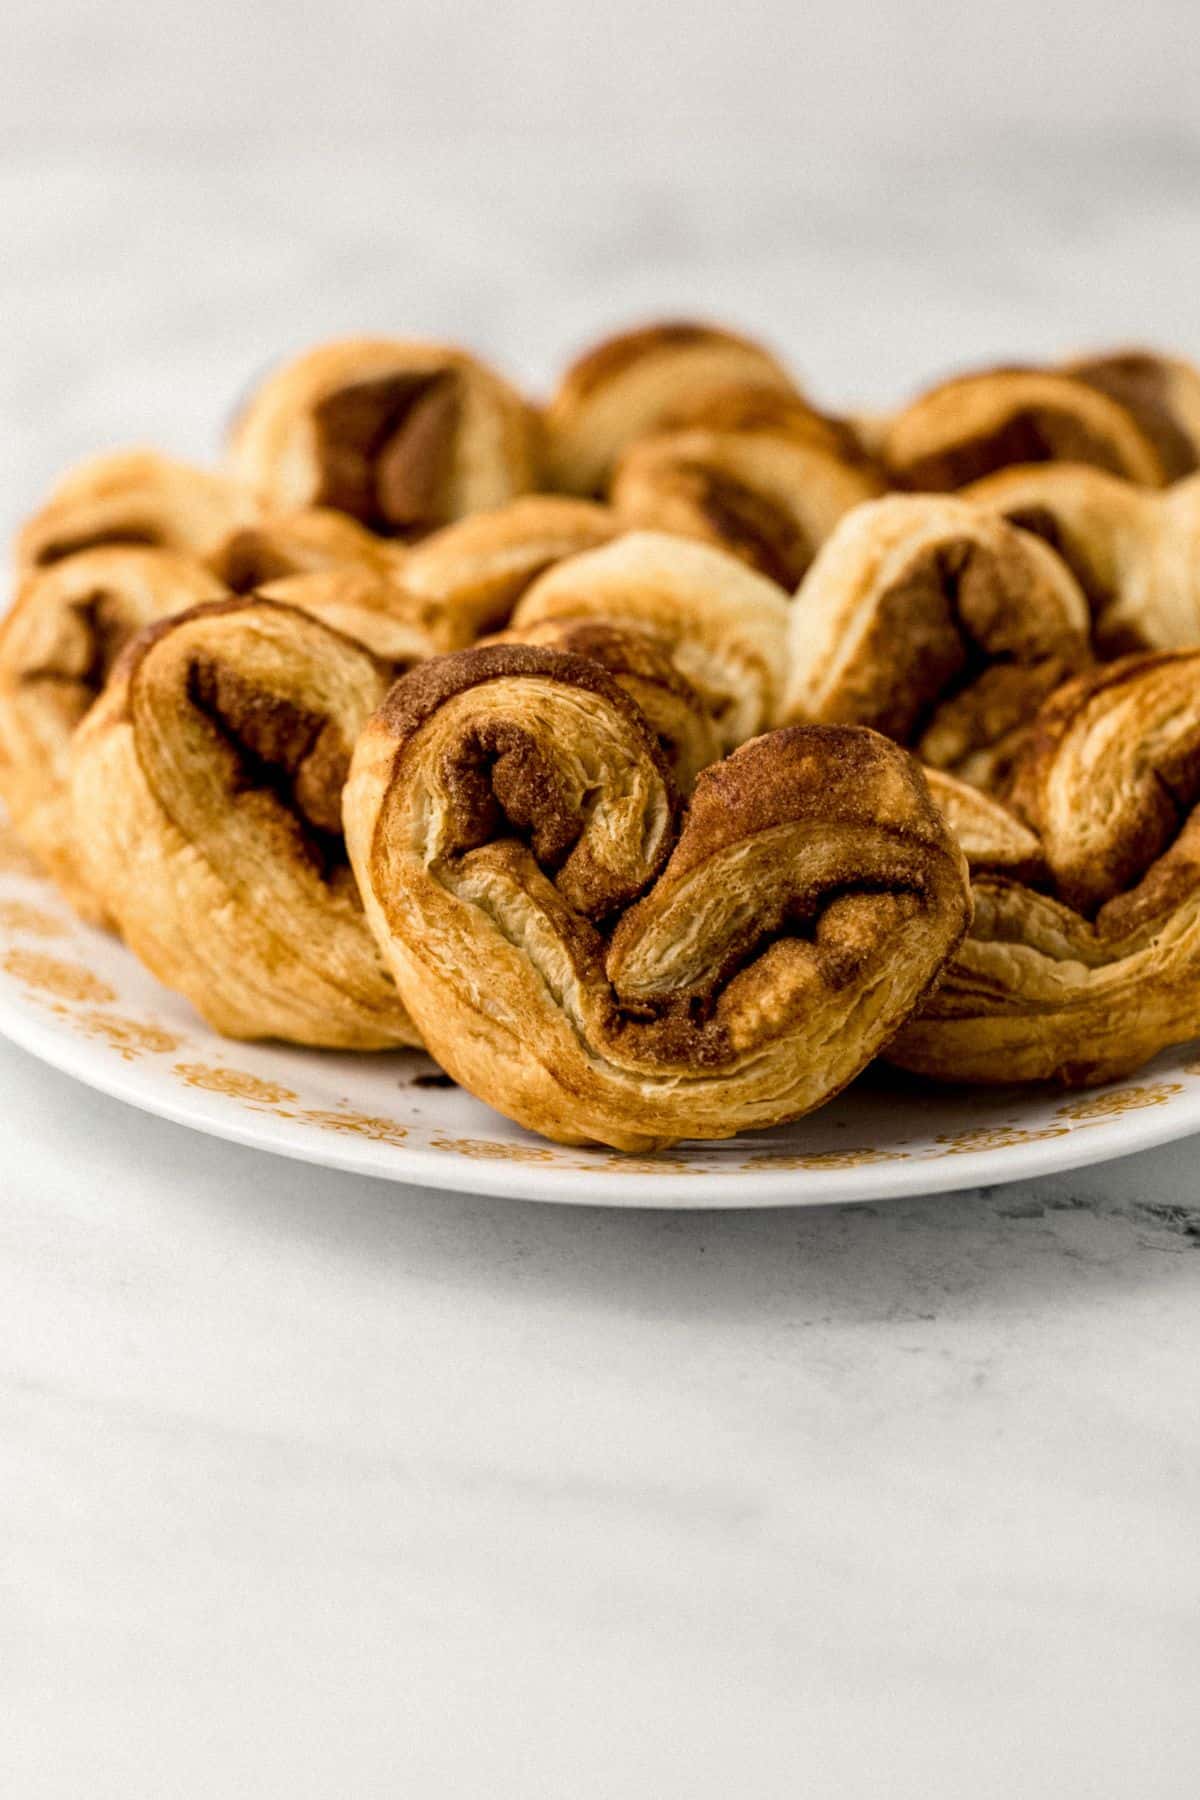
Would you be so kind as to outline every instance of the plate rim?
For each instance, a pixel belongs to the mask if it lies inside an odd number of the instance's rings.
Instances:
[[[1146,1107],[1092,1123],[1086,1131],[1007,1146],[1004,1172],[996,1170],[997,1149],[958,1150],[943,1157],[825,1169],[663,1169],[650,1175],[637,1170],[569,1168],[500,1158],[494,1161],[406,1144],[373,1145],[371,1153],[352,1136],[308,1141],[268,1114],[204,1113],[189,1105],[187,1091],[138,1084],[130,1065],[101,1055],[87,1042],[10,1003],[0,983],[0,1034],[27,1054],[99,1093],[182,1127],[266,1153],[402,1185],[542,1203],[692,1210],[745,1210],[863,1203],[1001,1186],[1114,1161],[1200,1133],[1200,1083],[1182,1120],[1179,1107]]]

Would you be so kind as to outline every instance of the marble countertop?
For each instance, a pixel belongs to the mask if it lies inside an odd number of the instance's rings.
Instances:
[[[385,1186],[273,1160],[131,1113],[0,1045],[0,1787],[23,1800],[374,1796],[646,1797],[1192,1800],[1199,1782],[1200,1198],[1194,1145],[1014,1187],[869,1207],[729,1216],[560,1210]],[[598,326],[665,310],[708,311],[774,338],[829,402],[885,403],[955,362],[1057,352],[1085,342],[1148,336],[1199,354],[1200,148],[1168,133],[995,136],[982,155],[906,148],[881,156],[798,142],[785,166],[734,145],[703,163],[674,137],[650,166],[583,143],[371,142],[350,124],[337,143],[205,132],[13,138],[0,165],[0,523],[9,527],[64,461],[111,442],[146,440],[204,455],[242,384],[278,350],[351,328],[435,330],[474,343],[535,385]]]

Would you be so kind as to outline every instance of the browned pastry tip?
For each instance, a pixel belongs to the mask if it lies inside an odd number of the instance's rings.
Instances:
[[[612,477],[611,498],[616,512],[634,525],[695,537],[724,549],[790,591],[802,580],[819,546],[848,509],[884,492],[884,483],[861,455],[846,459],[829,438],[788,429],[692,427],[638,438],[623,454]]]
[[[480,635],[503,627],[523,594],[540,575],[564,559],[601,546],[620,533],[624,525],[608,507],[559,495],[529,494],[491,511],[477,513],[433,534],[405,554],[402,577],[405,587],[414,595],[435,604],[452,627],[453,641],[447,648],[467,647]]]
[[[519,638],[550,623],[600,623],[647,633],[659,643],[708,712],[721,754],[761,731],[772,721],[782,695],[786,665],[788,602],[781,588],[715,547],[659,532],[639,531],[626,534],[600,548],[559,562],[531,586],[513,612],[511,630]]]
[[[1131,410],[1099,387],[1062,371],[1019,368],[999,368],[959,376],[932,387],[889,419],[882,430],[879,451],[895,485],[909,490],[943,492],[959,489],[999,469],[1015,465],[1066,462],[1089,465],[1151,487],[1163,486],[1169,477],[1152,437]]]
[[[245,594],[289,577],[342,568],[360,568],[385,578],[396,578],[404,556],[396,545],[373,534],[346,515],[327,508],[306,508],[290,513],[265,515],[256,522],[235,527],[207,559],[209,566],[231,592]]]
[[[360,564],[328,568],[271,582],[257,590],[253,597],[276,601],[298,609],[366,647],[394,676],[423,661],[457,646],[457,627],[453,616],[437,603],[414,594],[396,577]]]
[[[1116,400],[1135,420],[1156,451],[1167,481],[1172,483],[1200,469],[1200,370],[1192,362],[1141,348],[1127,348],[1088,354],[1063,364],[1063,371]]]
[[[72,740],[71,765],[73,820],[86,878],[136,954],[158,978],[185,995],[214,1028],[233,1037],[276,1037],[304,1044],[369,1049],[418,1041],[364,922],[341,836],[341,794],[355,739],[388,688],[388,672],[364,647],[294,608],[261,599],[233,598],[198,607],[145,629],[122,650],[103,695]]]
[[[240,478],[277,511],[320,506],[343,512],[380,535],[412,540],[471,512],[498,506],[536,485],[537,426],[521,395],[486,365],[453,345],[363,337],[320,345],[273,371],[252,395],[234,423],[232,463]]]
[[[1063,464],[1016,468],[999,472],[962,491],[964,496],[1046,541],[1070,567],[1090,603],[1094,644],[1100,656],[1114,656],[1146,649],[1182,648],[1200,642],[1200,473],[1178,481],[1163,491],[1152,490],[1083,466]]]
[[[910,757],[873,733],[832,727],[768,733],[702,773],[686,820],[650,722],[595,657],[509,643],[471,650],[426,665],[398,683],[359,741],[345,798],[346,837],[372,926],[430,1048],[456,1080],[512,1118],[557,1140],[643,1149],[683,1136],[718,1137],[800,1116],[850,1080],[910,1012],[962,935],[969,911],[964,862]]]
[[[0,624],[0,791],[18,833],[84,916],[99,921],[103,912],[84,879],[72,824],[68,786],[69,747],[73,733],[101,692],[122,646],[147,623],[224,594],[220,582],[197,562],[171,552],[134,546],[87,550],[24,576],[13,606]]]
[[[706,324],[683,321],[657,323],[609,336],[573,362],[564,373],[544,413],[547,465],[551,486],[584,496],[603,494],[616,457],[634,439],[657,429],[694,395],[733,383],[795,393],[792,377],[769,351],[745,336]]]
[[[1086,671],[1059,688],[1042,707],[1014,769],[1007,825],[961,814],[934,788],[972,861],[974,922],[937,989],[888,1051],[895,1061],[920,1073],[954,1081],[1043,1081],[1083,1086],[1131,1072],[1166,1046],[1200,1034],[1200,649],[1129,657]],[[1021,864],[1021,836],[1037,845],[1037,858]]]
[[[85,550],[114,545],[152,547],[206,559],[232,530],[255,523],[259,508],[253,495],[231,477],[141,449],[106,453],[75,467],[58,481],[45,504],[20,527],[14,546],[18,569],[45,567]]]

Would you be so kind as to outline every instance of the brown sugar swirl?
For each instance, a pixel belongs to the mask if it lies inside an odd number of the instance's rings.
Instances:
[[[372,927],[431,1051],[458,1082],[517,1121],[555,1139],[641,1149],[686,1137],[716,1138],[797,1117],[831,1096],[863,1067],[912,1010],[967,927],[965,864],[910,757],[873,733],[850,729],[798,729],[767,734],[701,774],[686,813],[649,720],[597,660],[525,644],[482,646],[426,665],[399,682],[358,742],[344,802],[347,842]]]
[[[369,1049],[417,1041],[365,924],[341,837],[341,794],[356,734],[387,690],[387,671],[364,647],[293,608],[267,601],[234,599],[196,608],[144,631],[123,651],[103,696],[72,745],[72,811],[87,878],[136,954],[161,981],[185,994],[215,1029],[234,1037],[275,1037],[306,1044]]]
[[[1075,677],[1044,703],[1015,768],[1008,802],[984,818],[980,796],[966,797],[943,779],[934,791],[971,860],[975,919],[936,992],[888,1052],[906,1068],[944,1079],[991,1082],[1049,1080],[1080,1086],[1130,1073],[1164,1047],[1200,1035],[1200,650],[1127,657]]]

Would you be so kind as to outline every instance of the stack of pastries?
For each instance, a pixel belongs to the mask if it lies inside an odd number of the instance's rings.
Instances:
[[[347,1049],[423,1046],[463,1087],[554,1140],[636,1150],[781,1124],[822,1105],[878,1056],[930,1080],[1088,1084],[1130,1071],[1165,1046],[1200,1035],[1200,372],[1182,359],[1137,350],[959,375],[889,415],[831,415],[762,344],[711,325],[670,322],[612,336],[570,365],[544,405],[461,348],[369,338],[323,345],[276,368],[240,408],[221,469],[199,469],[142,449],[102,455],[65,475],[18,534],[16,600],[0,628],[0,790],[15,828],[84,917],[109,929],[222,1033]]]

